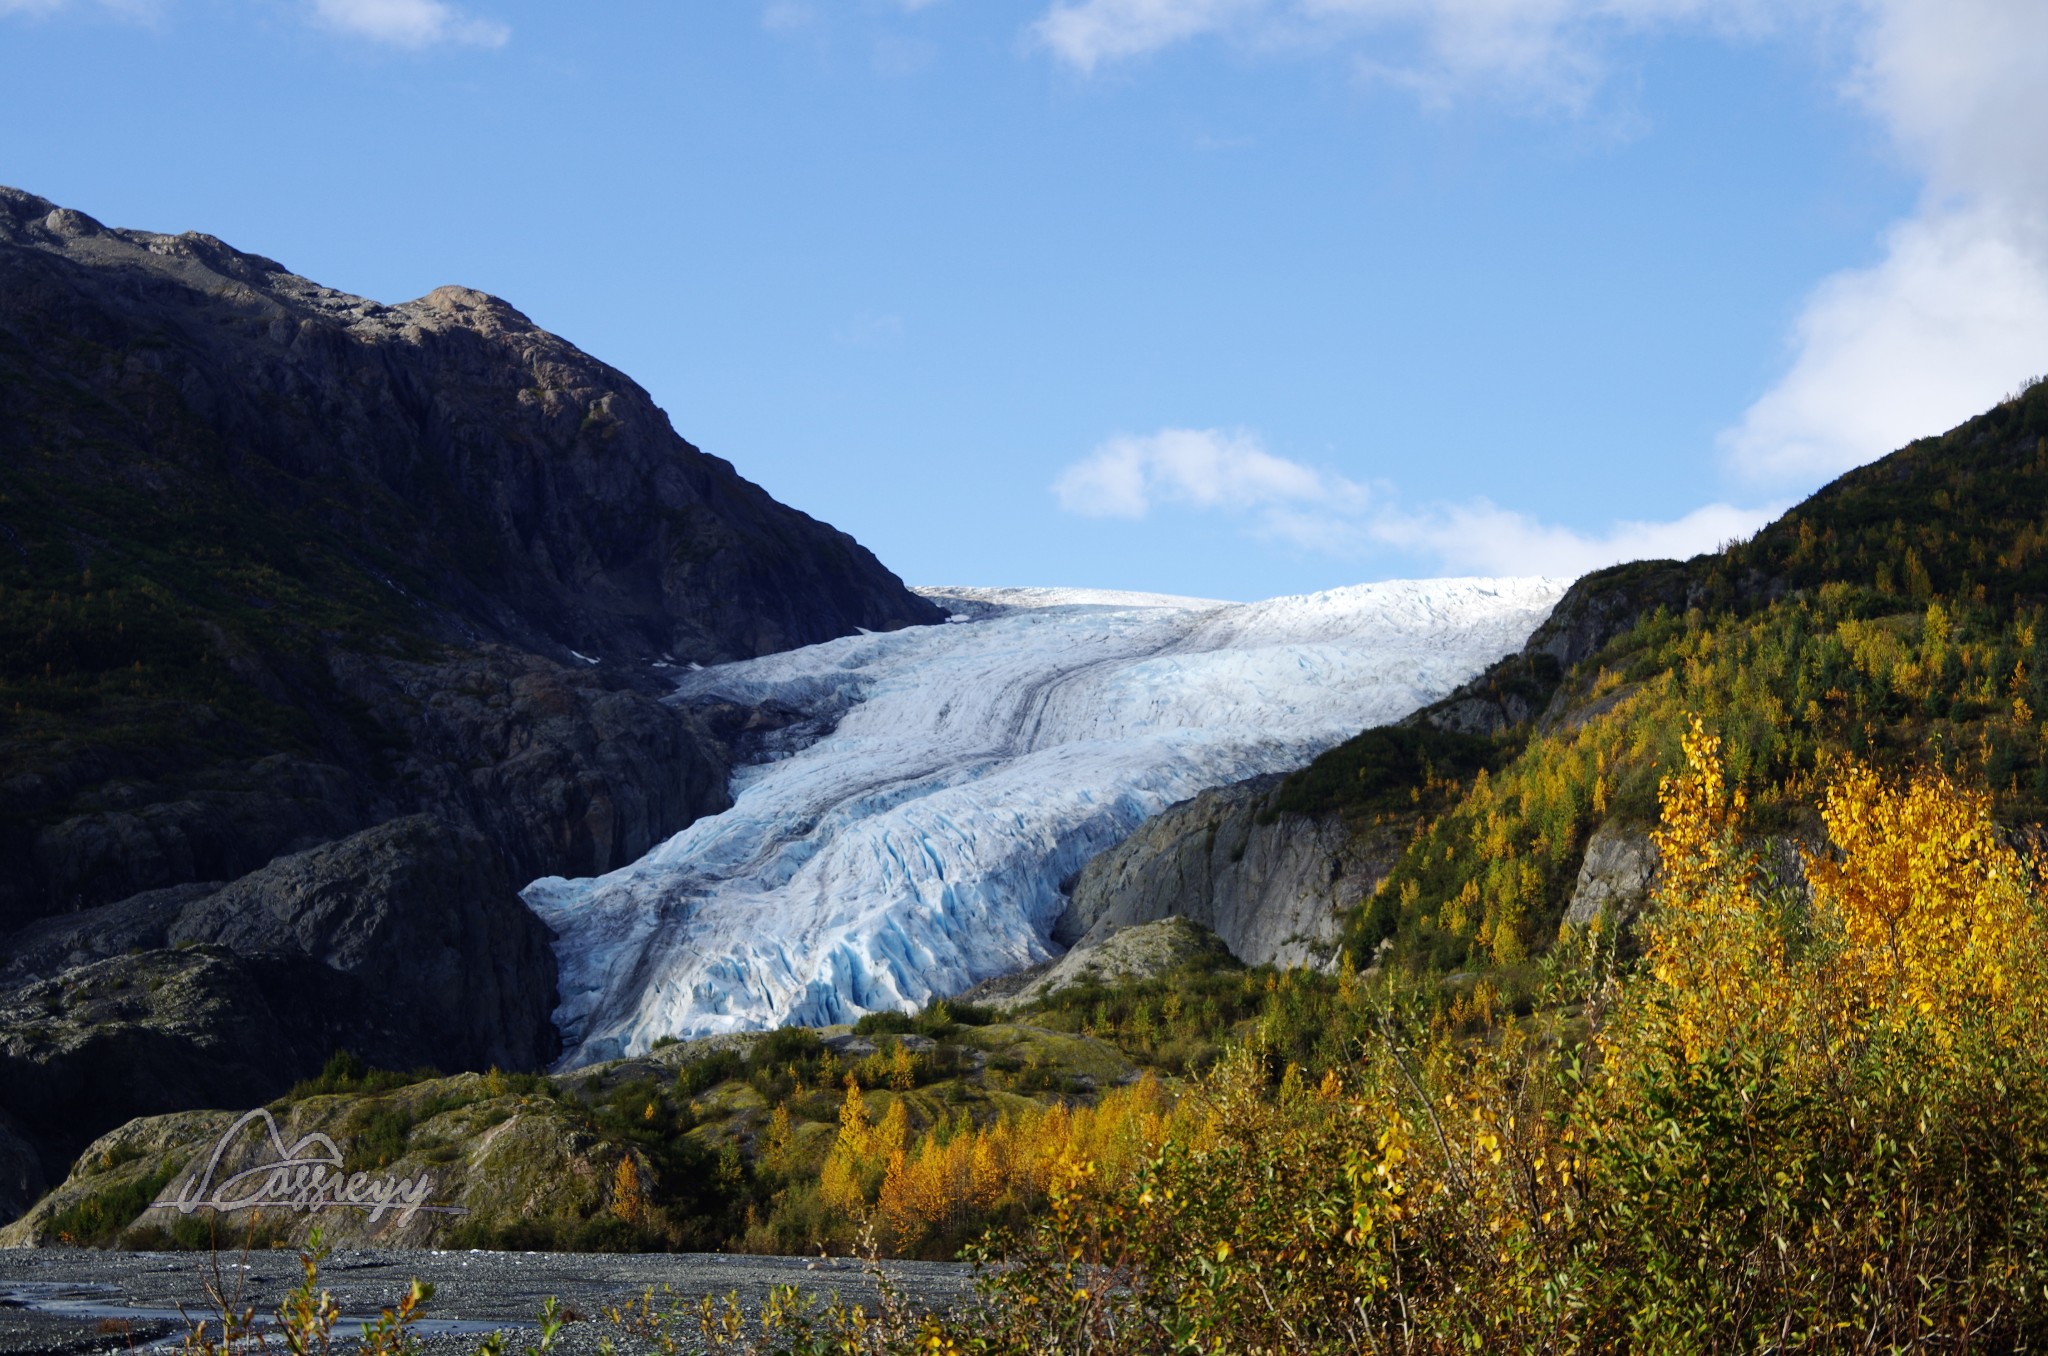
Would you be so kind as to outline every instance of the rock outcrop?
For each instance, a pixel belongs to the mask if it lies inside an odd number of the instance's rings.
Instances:
[[[1184,918],[1170,917],[1123,927],[1102,926],[1057,959],[1016,975],[985,982],[959,996],[961,1000],[1006,1011],[1026,1008],[1063,989],[1082,984],[1144,980],[1204,962],[1233,963],[1228,950],[1214,932]]]
[[[1241,962],[1286,966],[1329,963],[1343,913],[1369,895],[1392,864],[1400,843],[1385,835],[1353,835],[1339,820],[1274,812],[1273,802],[1283,777],[1266,775],[1207,791],[1155,815],[1123,842],[1090,860],[1075,881],[1068,907],[1054,927],[1055,940],[1084,949],[1120,929],[1171,917],[1185,918],[1215,933]]]
[[[1658,867],[1658,852],[1647,831],[1640,826],[1628,827],[1610,819],[1589,836],[1574,891],[1563,918],[1566,925],[1585,928],[1599,918],[1604,929],[1619,934],[1630,930],[1648,903]]]
[[[214,943],[244,955],[299,957],[354,980],[377,998],[386,1025],[396,1029],[417,1060],[447,1068],[532,1068],[551,1060],[559,1048],[549,1017],[554,1001],[555,964],[546,927],[522,904],[500,861],[482,838],[423,815],[411,816],[275,862],[211,895],[185,904],[166,934],[173,947]]]

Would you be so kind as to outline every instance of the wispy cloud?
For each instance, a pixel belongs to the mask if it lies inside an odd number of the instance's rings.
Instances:
[[[886,348],[900,344],[904,338],[906,326],[902,316],[892,313],[861,313],[851,319],[834,334],[835,341],[844,346],[858,348]]]
[[[1165,429],[1151,435],[1114,437],[1062,472],[1051,488],[1062,510],[1087,517],[1139,519],[1165,506],[1225,514],[1241,520],[1250,536],[1291,548],[1350,559],[1399,550],[1452,573],[1576,575],[1624,560],[1689,557],[1750,535],[1782,511],[1782,506],[1747,508],[1713,503],[1671,521],[1623,521],[1590,533],[1552,525],[1481,499],[1411,510],[1400,507],[1390,487],[1374,487],[1273,454],[1248,430]]]
[[[799,0],[773,0],[762,8],[761,22],[764,29],[778,33],[791,33],[803,31],[816,25],[820,16],[814,7]]]
[[[1142,518],[1161,503],[1283,516],[1303,505],[1333,506],[1341,510],[1363,510],[1370,497],[1364,486],[1272,454],[1249,431],[1169,428],[1144,436],[1119,436],[1101,443],[1088,457],[1066,468],[1053,484],[1052,490],[1064,511],[1092,517]]]
[[[1037,38],[1061,60],[1086,73],[1105,63],[1145,55],[1193,38],[1229,29],[1264,15],[1272,8],[1268,0],[1066,0],[1053,6],[1034,28]]]
[[[1770,10],[1756,0],[1420,0],[1055,0],[1030,30],[1038,43],[1058,60],[1084,73],[1207,37],[1264,49],[1336,51],[1348,57],[1363,75],[1407,87],[1435,102],[1472,90],[1548,103],[1579,104],[1604,76],[1606,49],[1617,36],[1673,21],[1701,21],[1723,28],[1757,29],[1769,22]],[[1828,1],[1806,0],[1805,8]]]
[[[1783,506],[1744,508],[1722,503],[1708,504],[1672,521],[1619,521],[1590,534],[1547,523],[1480,498],[1459,504],[1440,505],[1418,513],[1391,512],[1377,517],[1368,528],[1377,543],[1426,554],[1448,573],[1531,574],[1574,577],[1608,565],[1642,559],[1684,559],[1751,536],[1783,511]]]
[[[503,23],[472,17],[439,0],[314,0],[314,16],[321,25],[350,35],[393,46],[416,49],[445,44],[467,45],[493,48],[503,46],[510,38],[510,29]]]

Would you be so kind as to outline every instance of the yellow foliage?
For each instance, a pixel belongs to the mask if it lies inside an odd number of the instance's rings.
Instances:
[[[1770,1022],[1788,984],[1783,938],[1757,899],[1754,864],[1739,848],[1735,827],[1744,803],[1741,791],[1728,786],[1721,758],[1721,741],[1695,716],[1681,742],[1687,770],[1660,783],[1661,825],[1653,835],[1660,857],[1659,912],[1650,936],[1647,960],[1686,1058],[1695,1060],[1712,1048],[1755,1035],[1759,1023]]]
[[[863,1169],[871,1154],[872,1129],[858,1082],[849,1074],[841,1107],[838,1133],[823,1167],[820,1180],[820,1197],[827,1207],[858,1217],[865,1216],[868,1200],[862,1181]]]
[[[910,1091],[915,1085],[915,1067],[909,1051],[903,1044],[897,1042],[890,1056],[888,1068],[888,1084],[894,1091]]]
[[[1852,763],[1829,786],[1821,812],[1840,858],[1815,854],[1805,860],[1817,910],[1841,928],[1840,989],[1851,1019],[1879,1013],[1918,1013],[1944,1045],[1970,1020],[1989,1018],[2006,1024],[2026,1020],[2011,1002],[2020,988],[2034,994],[2043,942],[2040,909],[2029,888],[2034,866],[2002,841],[1992,820],[1989,795],[1963,788],[1942,773],[1927,773],[1902,786],[1890,785],[1868,766]]]
[[[929,1233],[959,1230],[1008,1206],[1027,1206],[1046,1197],[1063,1171],[1084,1163],[1103,1181],[1124,1182],[1164,1139],[1169,1119],[1169,1102],[1157,1078],[1148,1074],[1136,1084],[1107,1093],[1096,1106],[1071,1108],[1057,1103],[976,1126],[969,1122],[940,1127],[922,1139],[913,1152],[893,1152],[876,1200],[876,1211],[898,1248],[910,1248]]]
[[[611,1212],[625,1223],[638,1227],[646,1225],[649,1220],[649,1204],[634,1155],[629,1152],[622,1156],[615,1170],[612,1189]]]
[[[1946,1049],[1972,1024],[2004,1040],[2033,1025],[2048,986],[2042,982],[2048,929],[2033,887],[2039,867],[2000,839],[1987,794],[1964,788],[1937,770],[1895,785],[1864,764],[1847,762],[1827,784],[1821,811],[1834,851],[1803,854],[1812,895],[1802,955],[1792,959],[1778,909],[1759,896],[1754,862],[1738,843],[1735,824],[1743,800],[1726,786],[1719,741],[1696,718],[1684,742],[1687,771],[1663,783],[1663,821],[1656,835],[1664,873],[1647,958],[1657,989],[1644,997],[1670,1025],[1687,1058],[1761,1039],[1777,1039],[1794,1062],[1825,1063],[1845,1039],[1916,1026]]]

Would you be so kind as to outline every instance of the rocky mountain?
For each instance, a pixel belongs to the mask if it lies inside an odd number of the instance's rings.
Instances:
[[[789,508],[679,437],[642,388],[495,298],[453,286],[393,307],[330,290],[211,237],[116,230],[26,193],[0,188],[0,969],[17,987],[0,996],[0,1140],[32,1142],[48,1173],[124,1113],[117,1084],[85,1089],[59,1067],[114,1068],[78,1053],[117,1032],[170,1098],[201,1096],[192,1057],[235,1021],[265,1035],[219,1097],[259,1101],[325,1058],[341,1034],[407,1063],[532,1065],[551,1056],[554,965],[544,930],[513,892],[528,879],[614,870],[726,800],[727,730],[664,701],[667,671],[941,618],[847,535]],[[198,997],[171,1013],[169,971]]]

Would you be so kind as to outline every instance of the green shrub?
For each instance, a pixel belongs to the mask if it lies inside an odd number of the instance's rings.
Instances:
[[[912,1014],[890,1009],[865,1014],[855,1022],[853,1028],[854,1034],[865,1037],[908,1034],[917,1030],[916,1021]]]

